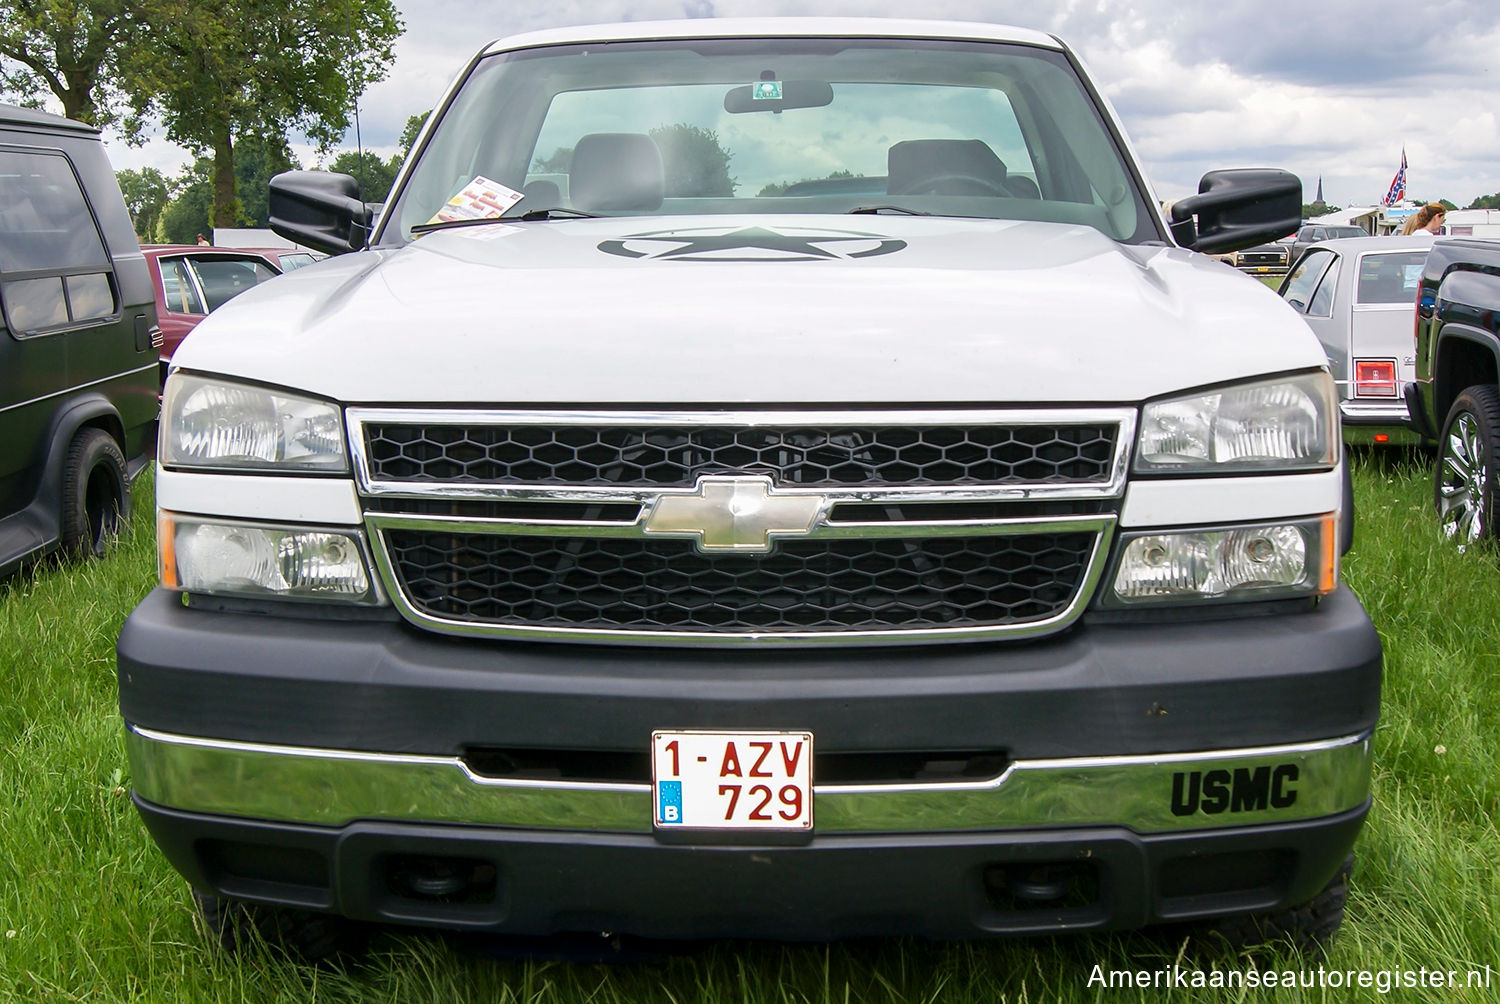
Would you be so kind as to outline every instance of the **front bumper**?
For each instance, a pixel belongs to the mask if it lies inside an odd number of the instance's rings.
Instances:
[[[1125,926],[1275,907],[1311,898],[1346,856],[1368,806],[1369,736],[1379,710],[1380,642],[1357,600],[1342,588],[1315,606],[1270,616],[1175,622],[1085,619],[1065,634],[1034,643],[788,652],[712,652],[476,642],[427,635],[394,621],[340,622],[264,616],[183,609],[176,596],[157,591],[132,614],[119,641],[120,690],[138,807],[170,861],[195,885],[221,894],[372,919],[530,933],[604,929],[657,937],[726,936],[817,938],[905,932],[940,937]],[[643,753],[653,728],[809,729],[821,755],[983,751],[1000,757],[993,776],[815,781],[815,833],[797,846],[665,842],[652,834],[649,776],[587,776],[578,763],[614,765]],[[473,759],[478,747],[558,753],[557,771],[508,776]]]

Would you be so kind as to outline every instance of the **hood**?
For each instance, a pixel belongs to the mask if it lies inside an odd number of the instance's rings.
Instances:
[[[205,319],[176,352],[174,365],[291,387],[348,404],[578,405],[637,404],[1023,404],[1130,402],[1223,381],[1326,364],[1320,348],[1302,320],[1264,285],[1204,256],[1165,246],[1122,246],[1089,227],[1045,223],[881,215],[622,218],[495,224],[430,233],[399,249],[349,254],[289,273],[243,294]]]

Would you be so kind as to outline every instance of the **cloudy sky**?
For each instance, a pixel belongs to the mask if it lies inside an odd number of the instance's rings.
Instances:
[[[389,157],[407,117],[432,107],[455,72],[483,39],[561,25],[664,18],[789,15],[902,16],[1005,23],[1055,32],[1081,55],[1114,103],[1162,199],[1190,194],[1205,171],[1218,167],[1277,166],[1299,174],[1309,201],[1321,176],[1327,202],[1340,205],[1374,204],[1382,197],[1406,149],[1410,196],[1447,199],[1463,206],[1477,196],[1500,192],[1500,99],[1500,3],[1495,0],[1316,0],[1306,5],[1238,0],[1198,3],[1167,0],[716,0],[519,0],[490,4],[464,0],[396,0],[406,26],[387,80],[369,88],[359,105],[363,146]],[[173,172],[188,158],[182,150],[156,139],[139,149],[108,141],[116,168],[152,165]],[[310,166],[316,157],[309,147],[295,147]]]

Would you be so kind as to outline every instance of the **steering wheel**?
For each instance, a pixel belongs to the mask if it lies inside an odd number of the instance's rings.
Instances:
[[[918,195],[963,196],[987,196],[1010,197],[1011,193],[1000,183],[971,175],[961,174],[947,174],[924,179],[902,194]]]

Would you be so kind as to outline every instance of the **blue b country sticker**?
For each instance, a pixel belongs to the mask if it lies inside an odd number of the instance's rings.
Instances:
[[[658,787],[657,823],[663,825],[682,823],[682,812],[683,806],[682,785],[681,781],[660,781]]]

